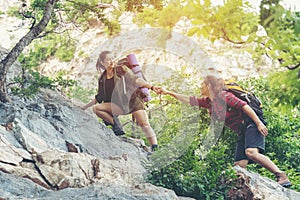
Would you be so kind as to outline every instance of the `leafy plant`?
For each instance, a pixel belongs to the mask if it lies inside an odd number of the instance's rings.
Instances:
[[[275,73],[269,76],[269,80],[270,88],[272,88],[273,89],[269,91],[270,93],[270,97],[272,100],[278,111],[285,113],[291,113],[294,109],[298,109],[299,111],[300,97],[300,80],[297,76],[297,74],[293,71],[287,70],[289,71],[286,71]]]
[[[43,75],[39,73],[36,69],[37,63],[38,62],[35,57],[28,57],[23,55],[19,57],[19,60],[21,64],[21,73],[12,80],[13,82],[10,83],[10,88],[12,93],[16,95],[27,96],[32,96],[42,88],[57,89],[63,92],[67,93],[68,89],[76,84],[76,81],[64,78],[65,72],[59,72],[55,78],[51,78]]]
[[[145,24],[149,24],[154,27],[160,27],[165,28],[170,30],[179,20],[182,15],[182,7],[180,2],[178,1],[174,1],[176,2],[171,2],[166,6],[163,9],[159,10],[155,8],[148,8],[143,10],[143,12],[137,14],[137,15],[133,21],[141,26]],[[175,16],[174,13],[178,13]]]
[[[198,199],[225,199],[228,189],[232,187],[232,186],[229,180],[235,179],[235,174],[227,162],[227,158],[229,158],[228,149],[227,145],[220,144],[211,149],[205,160],[201,160],[197,154],[197,150],[199,147],[199,138],[198,136],[190,146],[187,152],[174,162],[160,169],[153,170],[148,178],[151,183],[174,190],[178,195],[192,197]]]
[[[294,66],[300,63],[299,46],[299,36],[300,31],[299,27],[300,13],[298,12],[294,12],[285,9],[279,4],[279,0],[275,0],[271,1],[262,1],[261,8],[262,8],[261,15],[261,23],[265,28],[268,34],[268,38],[266,38],[265,46],[268,48],[266,52],[274,58],[279,60],[282,66]]]
[[[80,82],[78,82],[73,86],[75,87],[71,87],[69,92],[69,96],[73,98],[77,99],[85,103],[87,103],[91,100],[90,99],[86,97],[94,97],[92,96],[96,93],[95,89],[89,89],[81,86]]]
[[[227,199],[227,193],[230,188],[234,187],[236,178],[235,173],[231,168],[233,161],[235,150],[235,145],[237,138],[236,133],[225,127],[223,132],[204,158],[202,155],[203,142],[207,133],[209,132],[209,126],[210,118],[205,110],[188,111],[191,113],[199,112],[198,124],[189,123],[191,122],[187,119],[195,117],[195,115],[187,116],[181,116],[183,108],[178,101],[168,97],[164,97],[164,100],[170,101],[168,105],[164,107],[167,118],[167,123],[163,123],[162,131],[159,134],[159,142],[163,148],[157,152],[158,158],[154,157],[154,161],[161,163],[167,162],[163,157],[166,153],[168,158],[172,158],[176,152],[172,150],[173,154],[168,152],[172,147],[169,143],[179,134],[182,122],[194,128],[190,129],[193,131],[197,130],[193,140],[185,151],[183,147],[178,145],[179,141],[175,142],[175,149],[182,152],[181,156],[177,157],[174,161],[164,165],[160,168],[150,167],[151,172],[148,178],[151,183],[174,190],[178,195],[192,197],[198,199]],[[271,100],[273,92],[279,93],[279,91],[274,89],[265,77],[260,79],[252,79],[241,81],[238,83],[255,93],[263,102],[265,117],[268,122],[269,135],[266,140],[266,155],[277,164],[280,169],[287,172],[289,177],[293,184],[292,189],[299,191],[299,177],[300,171],[299,166],[300,162],[299,158],[300,130],[299,112],[280,113],[273,107],[277,104]],[[248,165],[248,170],[256,172],[263,176],[269,177],[274,180],[274,175],[267,170],[255,164]],[[175,85],[182,84],[179,80]],[[286,93],[288,99],[290,93]],[[189,129],[184,129],[185,132],[189,131]]]

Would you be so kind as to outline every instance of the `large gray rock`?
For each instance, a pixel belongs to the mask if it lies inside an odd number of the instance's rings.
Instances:
[[[276,182],[268,178],[260,176],[259,174],[249,171],[235,165],[234,169],[236,170],[238,177],[237,183],[234,188],[230,189],[228,193],[228,198],[234,200],[241,200],[239,199],[248,200],[300,200],[300,193],[294,191],[289,189],[287,189],[281,186]]]
[[[157,187],[147,183],[142,183],[131,186],[122,186],[118,184],[93,184],[93,185],[81,188],[68,188],[61,190],[56,191],[48,190],[40,186],[35,184],[27,179],[21,179],[17,176],[11,174],[7,174],[0,171],[0,199],[21,200],[33,200],[31,199],[40,200],[65,199],[88,200],[105,200],[109,199],[122,200],[192,200],[192,198],[179,197],[172,191],[161,187]]]
[[[146,172],[143,164],[147,159],[147,153],[144,149],[144,143],[139,140],[132,140],[116,137],[113,132],[98,121],[96,117],[88,112],[82,110],[70,100],[51,90],[44,90],[31,99],[21,99],[14,97],[11,104],[0,104],[1,111],[0,142],[0,190],[0,198],[21,199],[68,199],[73,197],[79,199],[179,199],[173,191],[147,184],[144,179]]]

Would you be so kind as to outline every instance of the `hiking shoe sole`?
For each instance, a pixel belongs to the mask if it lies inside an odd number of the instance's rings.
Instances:
[[[288,188],[292,186],[291,182],[286,182],[280,185],[283,187]]]

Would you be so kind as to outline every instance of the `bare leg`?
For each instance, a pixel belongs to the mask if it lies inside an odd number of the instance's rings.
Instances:
[[[265,168],[271,172],[275,174],[277,173],[281,173],[281,172],[277,166],[267,157],[260,153],[259,154],[259,150],[256,148],[247,148],[245,151],[247,157],[255,162]]]
[[[141,126],[142,129],[145,134],[150,145],[157,144],[157,140],[156,135],[154,131],[150,125],[147,114],[145,110],[139,110],[132,113],[133,117],[137,120],[138,125]]]
[[[104,103],[100,104],[97,104],[97,105],[93,107],[93,111],[98,117],[111,124],[114,124],[114,121],[112,115],[121,115],[123,114],[123,110],[118,107],[118,106],[113,103]]]

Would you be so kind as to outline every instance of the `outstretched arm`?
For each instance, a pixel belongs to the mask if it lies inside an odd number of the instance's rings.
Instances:
[[[152,85],[148,83],[144,80],[140,78],[137,78],[136,80],[136,84],[140,87],[147,88],[152,90],[156,93],[158,93],[160,88]]]
[[[164,89],[161,88],[160,90],[160,94],[167,95],[169,95],[182,102],[186,104],[190,104],[190,97],[187,95],[177,93]]]
[[[152,86],[152,85],[148,83],[144,80],[140,78],[137,78],[136,80],[136,84],[141,87],[145,87],[150,89],[154,91],[158,94],[168,95],[172,96],[178,100],[186,104],[190,104],[190,97],[186,95],[177,93],[164,89],[163,89],[160,87]]]
[[[259,118],[251,107],[248,104],[244,106],[243,105],[242,109],[254,122],[257,125],[258,129],[262,135],[267,136],[268,134],[268,130],[261,120]]]

